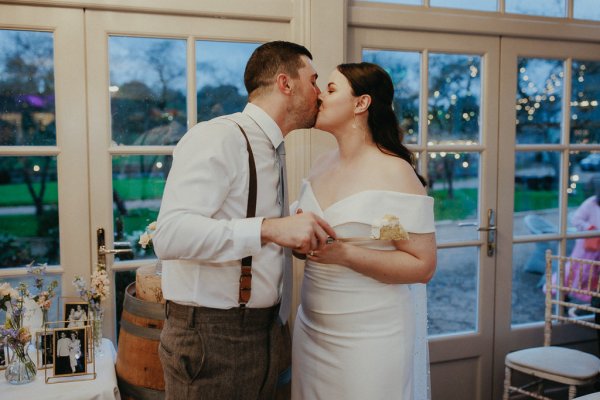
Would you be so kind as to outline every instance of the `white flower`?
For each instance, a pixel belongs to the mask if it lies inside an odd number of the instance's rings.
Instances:
[[[149,244],[152,238],[153,237],[149,234],[145,232],[140,236],[139,242],[138,243],[143,247],[141,248],[146,248]]]
[[[6,282],[0,285],[0,298],[4,298],[4,297],[8,296],[12,299],[16,299],[19,295],[17,291],[18,290],[13,289],[8,282]]]
[[[138,243],[142,246],[141,247],[145,249],[148,245],[149,246],[153,238],[154,234],[153,232],[156,230],[157,225],[156,221],[152,221],[146,228],[145,232],[141,235]]]

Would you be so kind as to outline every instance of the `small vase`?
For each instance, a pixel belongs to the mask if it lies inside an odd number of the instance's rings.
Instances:
[[[48,314],[49,310],[47,309],[42,309],[42,323],[41,327],[43,331],[45,327],[45,326],[48,321]]]
[[[9,383],[17,385],[24,384],[31,382],[35,379],[37,371],[36,367],[26,350],[23,346],[21,346],[12,349],[11,357],[6,369],[5,374],[6,379]]]
[[[92,336],[94,351],[95,356],[100,357],[103,355],[102,344],[103,333],[102,332],[103,310],[93,310],[91,314],[91,318]]]
[[[155,269],[156,276],[157,275],[162,275],[162,261],[159,259],[156,264]]]

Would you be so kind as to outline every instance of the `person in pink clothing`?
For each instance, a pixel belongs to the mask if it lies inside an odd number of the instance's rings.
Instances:
[[[596,230],[600,229],[600,178],[593,179],[595,194],[584,201],[574,213],[571,219],[572,224],[580,231]],[[596,287],[599,277],[599,273],[598,269],[591,271],[591,266],[577,262],[569,262],[564,269],[568,285],[575,288],[587,287],[590,276],[590,272],[592,273],[591,282],[592,288]],[[581,238],[576,240],[576,242],[570,257],[589,260],[600,260],[600,248],[589,248],[585,243],[585,238]],[[570,297],[585,302],[590,302],[590,296],[575,293],[571,293]]]

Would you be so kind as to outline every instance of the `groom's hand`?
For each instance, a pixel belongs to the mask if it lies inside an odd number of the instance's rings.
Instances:
[[[273,242],[283,247],[287,247],[293,249],[296,253],[305,254],[311,251],[320,249],[326,244],[328,237],[336,238],[334,229],[323,219],[310,212],[305,213],[299,213],[293,216],[273,219],[264,219],[261,229],[261,239],[263,243]]]

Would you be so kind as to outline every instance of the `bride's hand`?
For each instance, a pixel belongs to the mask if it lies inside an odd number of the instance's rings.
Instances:
[[[307,254],[307,258],[312,261],[318,262],[324,264],[337,264],[344,265],[347,253],[347,249],[351,245],[337,241],[334,241],[329,244],[327,244],[320,250],[312,251]]]

